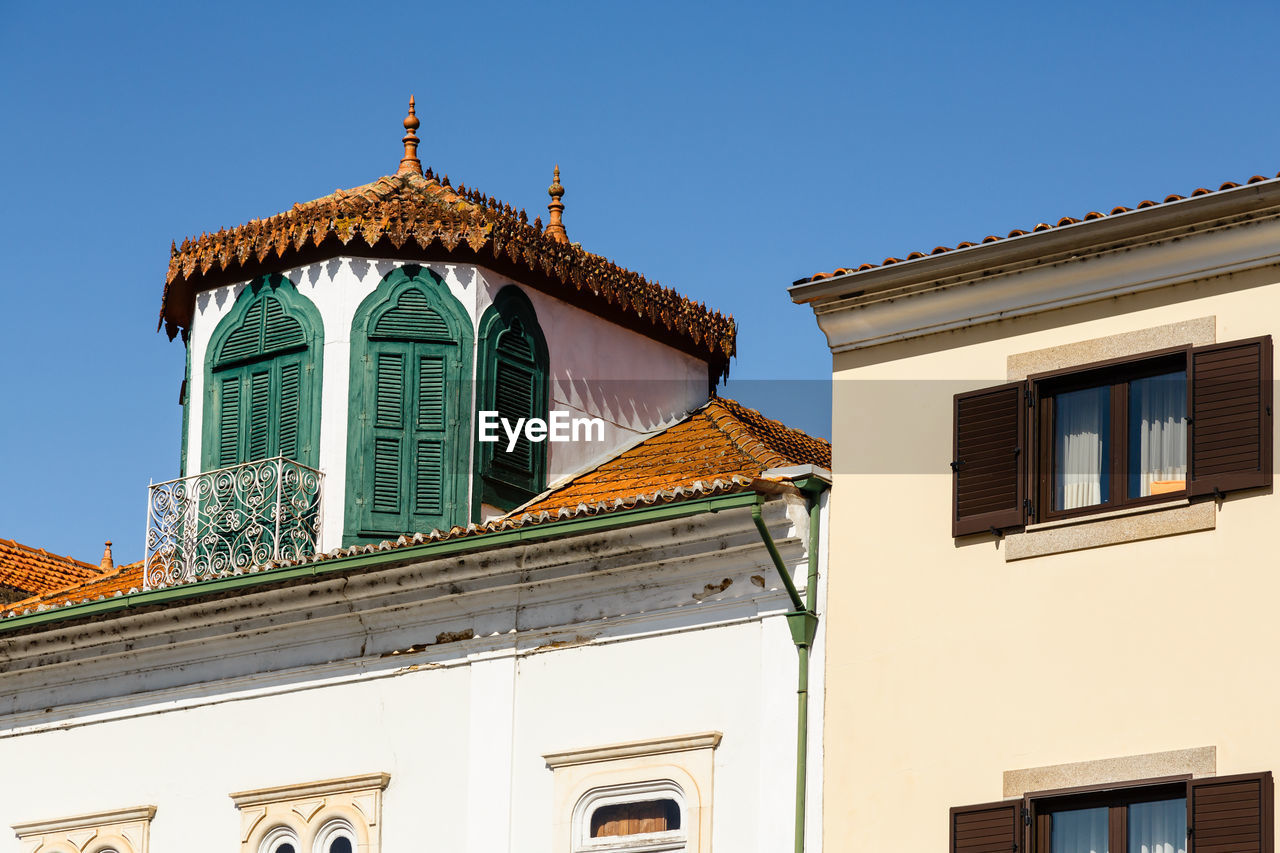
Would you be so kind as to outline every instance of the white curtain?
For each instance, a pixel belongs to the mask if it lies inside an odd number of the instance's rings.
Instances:
[[[1186,375],[1181,372],[1131,381],[1129,386],[1130,428],[1130,497],[1147,496],[1155,493],[1179,490],[1184,487],[1187,471]],[[1153,482],[1158,484],[1153,491]]]
[[[1109,808],[1097,808],[1054,812],[1052,818],[1050,847],[1053,853],[1108,853],[1108,826]]]
[[[1129,806],[1128,815],[1129,853],[1186,853],[1186,799],[1179,799],[1147,803],[1137,803]]]
[[[1055,443],[1055,510],[1066,510],[1098,504],[1104,501],[1108,459],[1107,436],[1110,423],[1110,386],[1058,394],[1054,399]]]

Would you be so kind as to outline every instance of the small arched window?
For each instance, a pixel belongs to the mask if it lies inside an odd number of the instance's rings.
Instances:
[[[352,361],[348,453],[347,541],[369,541],[466,523],[469,467],[467,449],[471,407],[470,383],[472,330],[469,317],[439,277],[426,268],[408,265],[388,274],[356,312],[352,328]]]
[[[312,853],[354,853],[357,839],[356,831],[352,824],[346,819],[335,819],[323,825],[316,835]]]
[[[302,853],[298,838],[293,829],[283,826],[272,829],[264,835],[258,849],[258,853]]]
[[[482,411],[493,412],[513,426],[520,420],[548,419],[548,385],[549,357],[547,345],[531,302],[517,286],[510,285],[500,290],[480,321],[477,408]],[[476,516],[479,503],[486,503],[509,511],[539,494],[547,484],[547,441],[532,442],[522,433],[510,449],[502,428],[497,432],[502,438],[496,442],[478,442],[476,456],[477,473]]]
[[[598,788],[590,791],[581,798],[574,812],[573,853],[590,853],[594,851],[678,851],[686,849],[685,800],[683,790],[672,780],[655,780]]]
[[[211,404],[206,412],[202,444],[203,471],[281,456],[315,467],[318,460],[318,420],[322,326],[317,310],[295,290],[293,283],[279,274],[258,279],[243,289],[229,315],[220,323],[211,340],[206,366],[206,392]]]

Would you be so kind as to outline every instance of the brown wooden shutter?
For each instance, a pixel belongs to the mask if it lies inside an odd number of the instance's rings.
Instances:
[[[954,403],[953,509],[953,536],[1025,524],[1026,454],[1023,449],[1026,432],[1026,405],[1024,397],[1024,383],[1019,382],[956,395]]]
[[[1268,336],[1246,340],[1195,348],[1191,354],[1189,494],[1197,495],[1268,486],[1272,481],[1272,341]]]
[[[1189,853],[1272,853],[1274,838],[1273,816],[1274,804],[1272,775],[1269,771],[1263,773],[1199,779],[1189,781],[1188,822],[1190,841]]]
[[[1022,835],[1022,824],[1020,820],[1021,800],[951,808],[950,814],[950,853],[1010,853],[1021,849]]]

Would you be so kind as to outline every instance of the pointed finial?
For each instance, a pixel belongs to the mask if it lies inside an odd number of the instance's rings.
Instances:
[[[560,171],[557,163],[554,169],[554,179],[552,185],[547,189],[552,201],[548,204],[549,220],[544,234],[552,240],[562,243],[568,243],[567,233],[561,219],[562,214],[565,206],[561,200],[565,192],[560,180]]]
[[[404,155],[401,161],[397,174],[404,174],[413,173],[422,174],[422,168],[421,163],[417,156],[417,149],[419,142],[415,132],[420,125],[420,120],[416,117],[414,96],[410,96],[408,114],[403,123],[406,133],[402,140],[404,144]]]
[[[114,569],[114,565],[112,551],[112,541],[106,541],[103,556],[99,566],[104,571],[110,571]]]

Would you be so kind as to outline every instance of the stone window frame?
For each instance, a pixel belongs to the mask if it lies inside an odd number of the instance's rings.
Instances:
[[[1005,561],[1017,560],[1198,531],[1215,529],[1217,505],[1213,502],[1197,502],[1180,493],[1165,501],[1155,501],[1123,507],[1091,509],[1074,517],[1035,520],[1004,536],[1003,551]],[[1166,350],[1208,348],[1218,342],[1215,315],[1186,320],[1007,356],[1007,379],[1010,383],[1035,384],[1048,374],[1069,375],[1073,370],[1097,366],[1101,362],[1133,364]],[[1028,504],[1043,496],[1028,494]],[[1042,460],[1032,460],[1034,466]]]
[[[12,825],[24,853],[148,853],[150,823],[158,808],[149,805],[97,812],[62,818],[25,822]]]
[[[622,851],[684,851],[688,853],[710,853],[711,841],[715,752],[723,736],[719,731],[706,732],[579,748],[542,755],[553,775],[553,849],[586,853]],[[680,834],[668,833],[595,841],[589,839],[589,817],[599,806],[628,800],[625,795],[651,800],[654,793],[662,793],[679,802],[682,816]]]
[[[380,853],[382,795],[390,780],[389,773],[372,773],[347,777],[243,791],[229,794],[240,813],[240,850],[244,853],[267,853],[287,837],[294,843],[296,853],[325,853],[328,844],[341,834],[351,839],[353,853]]]

